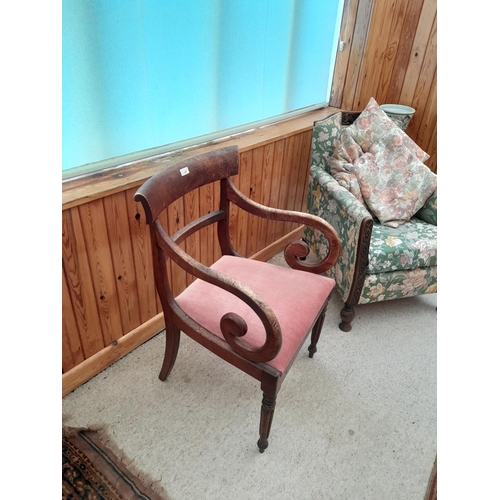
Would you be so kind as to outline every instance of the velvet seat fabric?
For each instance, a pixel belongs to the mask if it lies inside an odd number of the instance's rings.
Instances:
[[[328,297],[335,285],[335,280],[319,275],[290,269],[264,262],[231,256],[223,256],[210,267],[249,286],[267,303],[276,315],[282,331],[282,347],[277,356],[267,363],[282,373],[286,372],[316,319],[316,315]],[[243,339],[252,344],[260,347],[265,341],[265,331],[261,321],[252,309],[237,297],[230,293],[198,278],[175,299],[179,306],[194,320],[215,334],[223,338],[220,327],[220,318],[228,312],[238,313],[246,322],[249,329]]]

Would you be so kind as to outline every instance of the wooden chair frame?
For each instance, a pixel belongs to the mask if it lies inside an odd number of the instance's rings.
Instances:
[[[239,153],[236,145],[209,152],[186,160],[165,169],[144,183],[133,198],[143,205],[150,231],[153,256],[155,285],[161,302],[165,321],[166,340],[165,355],[159,377],[163,382],[172,370],[177,356],[181,331],[223,359],[261,382],[263,394],[261,413],[259,447],[260,452],[266,450],[278,391],[286,374],[265,363],[277,355],[281,347],[282,333],[276,317],[266,302],[246,285],[200,263],[185,252],[179,245],[189,236],[213,223],[217,223],[217,233],[222,254],[242,257],[233,247],[230,240],[229,217],[231,203],[252,214],[268,219],[306,224],[322,232],[329,242],[329,251],[325,258],[315,264],[301,260],[309,253],[309,247],[301,240],[289,243],[283,253],[286,261],[291,268],[319,274],[332,267],[338,258],[340,249],[340,241],[334,229],[321,218],[309,214],[266,207],[251,200],[236,189],[230,178],[239,172]],[[214,334],[195,321],[183,311],[174,298],[168,280],[166,263],[168,258],[193,276],[224,289],[238,297],[255,311],[265,327],[266,341],[262,346],[252,346],[243,339],[247,326],[241,317],[233,313],[225,314],[221,319],[221,329],[224,339]],[[171,236],[163,228],[157,216],[170,205],[187,193],[201,186],[220,180],[220,208],[190,223]],[[326,312],[329,296],[317,315],[312,329],[309,357],[314,355]]]

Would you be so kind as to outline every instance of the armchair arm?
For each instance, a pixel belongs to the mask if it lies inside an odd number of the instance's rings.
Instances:
[[[345,244],[343,237],[347,236],[343,230],[347,226],[359,226],[364,219],[373,217],[367,209],[356,197],[343,187],[328,173],[318,167],[312,166],[309,178],[308,196],[307,205],[309,213],[319,216],[333,226],[341,240],[341,244]]]
[[[361,272],[364,273],[367,263],[367,259],[361,259],[357,266],[357,259],[362,257],[362,250],[366,250],[371,238],[371,232],[373,225],[373,219],[370,213],[362,203],[346,189],[339,184],[332,176],[320,168],[312,166],[310,172],[307,204],[309,212],[322,218],[332,225],[340,239],[341,251],[335,267],[335,276],[337,288],[346,302],[350,293]],[[321,235],[314,231],[307,229],[304,233],[304,238],[314,249],[316,254],[320,257],[325,253],[325,243]]]
[[[220,272],[203,265],[180,248],[178,244],[166,233],[158,219],[153,222],[156,231],[157,243],[170,258],[184,270],[196,277],[221,288],[236,296],[252,308],[262,322],[266,333],[265,343],[261,346],[254,346],[241,338],[247,333],[247,325],[244,319],[236,313],[227,313],[220,320],[221,331],[226,341],[236,353],[248,360],[255,362],[265,362],[274,359],[280,351],[282,343],[281,329],[275,314],[267,303],[252,289],[246,285]],[[171,306],[178,311],[182,311],[172,297]],[[183,311],[182,315],[186,321]]]
[[[327,242],[327,250],[320,261],[316,263],[309,263],[299,260],[308,255],[310,250],[307,244],[301,240],[291,242],[285,247],[284,256],[287,263],[291,268],[320,274],[328,270],[334,265],[338,258],[340,253],[340,240],[335,230],[328,222],[317,216],[302,212],[278,209],[265,206],[255,202],[247,197],[236,188],[230,179],[227,186],[227,196],[230,201],[245,211],[263,218],[267,219],[298,223],[311,227],[323,235]]]
[[[426,202],[422,207],[415,215],[418,218],[430,224],[437,226],[437,188],[436,191],[430,196]]]

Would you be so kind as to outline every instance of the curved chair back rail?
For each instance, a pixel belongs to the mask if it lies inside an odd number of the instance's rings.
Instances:
[[[166,207],[186,194],[201,186],[238,174],[239,162],[239,155],[237,145],[212,151],[195,157],[186,159],[165,169],[146,181],[137,192],[134,199],[141,202],[145,210],[147,223],[151,224]]]

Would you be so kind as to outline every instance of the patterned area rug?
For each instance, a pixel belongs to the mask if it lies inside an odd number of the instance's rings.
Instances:
[[[145,475],[134,469],[130,461],[124,459],[123,454],[113,446],[103,430],[80,429],[63,427],[62,444],[62,500],[69,500],[85,499],[90,500],[168,500],[169,498],[163,488]]]

